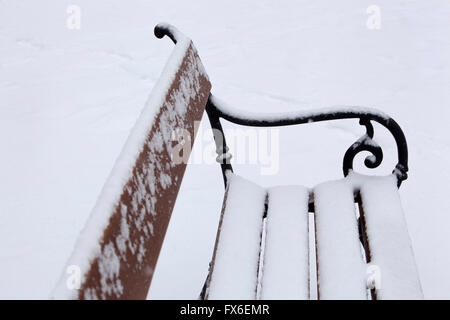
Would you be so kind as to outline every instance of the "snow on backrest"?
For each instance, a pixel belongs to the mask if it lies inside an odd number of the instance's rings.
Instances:
[[[233,174],[228,174],[228,184],[218,231],[206,297],[208,299],[255,299],[257,287],[260,247],[263,224],[263,218],[265,207],[266,189]]]
[[[183,38],[178,42],[130,135],[124,147],[78,240],[67,266],[74,266],[80,270],[81,282],[80,291],[67,285],[67,280],[71,275],[64,272],[53,294],[55,298],[62,299],[70,298],[89,299],[145,299],[185,169],[187,163],[175,163],[171,158],[173,145],[172,134],[175,129],[186,129],[190,134],[192,143],[194,139],[194,121],[200,121],[208,98],[211,86],[195,48],[189,39]]]

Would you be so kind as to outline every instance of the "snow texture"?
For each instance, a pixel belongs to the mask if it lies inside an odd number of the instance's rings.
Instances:
[[[403,213],[399,199],[395,176],[377,177],[364,176],[352,172],[347,178],[323,183],[314,188],[315,229],[317,277],[318,294],[320,299],[351,299],[364,300],[368,298],[369,271],[377,269],[377,299],[423,299],[420,282]],[[310,285],[309,277],[310,269],[316,267],[309,260],[308,211],[309,189],[299,186],[287,186],[264,189],[240,177],[230,173],[229,182],[219,234],[210,288],[210,299],[298,299],[309,299]],[[360,242],[354,196],[360,190],[370,252],[370,263],[365,263]],[[263,204],[266,200],[268,208],[263,242],[260,292],[256,292],[258,285],[257,279],[261,240]]]
[[[222,219],[219,227],[218,240],[208,293],[208,299],[248,299],[252,300],[256,298],[260,247],[263,223],[264,205],[266,198],[266,190],[240,177],[230,173],[228,177],[229,181]]]
[[[358,106],[344,106],[336,105],[332,107],[324,108],[320,108],[308,111],[300,111],[264,113],[250,112],[232,107],[220,99],[212,95],[211,100],[220,111],[227,115],[241,119],[250,119],[254,121],[265,122],[284,120],[290,120],[302,118],[313,118],[323,114],[338,113],[362,115],[369,114],[377,116],[385,120],[389,119],[388,115],[374,108],[370,108]]]
[[[314,195],[316,238],[316,245],[318,284],[319,299],[366,299],[366,272],[360,247],[359,236],[355,211],[353,186],[345,180],[340,180],[320,184],[314,188]]]
[[[386,177],[370,177],[363,182],[360,189],[364,214],[366,222],[366,229],[371,255],[371,265],[377,266],[380,273],[378,276],[380,281],[377,291],[377,298],[385,300],[390,299],[423,299],[423,295],[415,260],[407,227],[396,184],[396,179],[392,176]]]
[[[177,35],[178,42],[149,98],[147,103],[133,129],[118,159],[80,236],[73,253],[69,260],[68,265],[77,265],[82,271],[82,284],[94,258],[99,257],[99,272],[101,277],[100,298],[113,295],[119,298],[122,293],[122,285],[118,279],[121,261],[125,261],[128,248],[137,257],[138,263],[142,262],[146,251],[144,246],[153,230],[152,222],[144,223],[146,213],[156,214],[155,205],[159,189],[167,189],[172,183],[169,169],[175,165],[172,161],[163,167],[158,155],[165,149],[170,156],[172,145],[172,133],[174,129],[181,126],[187,109],[187,102],[199,93],[199,75],[207,76],[200,61],[190,48],[191,42],[173,28]],[[101,250],[102,238],[107,226],[123,192],[127,192],[131,199],[131,208],[121,207],[121,231],[116,240],[117,252],[112,242],[108,243]],[[60,299],[75,298],[78,292],[66,286],[66,275],[64,272],[54,292],[54,297]],[[180,77],[180,88],[174,91],[166,104],[166,97],[185,56],[188,62],[187,67]],[[150,159],[134,176],[133,172],[137,158],[142,151],[146,143],[150,151]],[[137,230],[143,230],[146,237],[140,236],[133,242],[129,236],[131,227]],[[159,129],[153,135],[151,140],[147,140],[154,125],[159,125]],[[138,192],[129,191],[126,185],[131,180]],[[161,113],[159,124],[155,124],[155,117]],[[167,107],[167,111],[161,112],[163,106]],[[93,297],[90,292],[85,298]],[[144,267],[137,264],[136,269]],[[155,177],[155,172],[159,172],[159,176]]]
[[[261,299],[309,299],[309,262],[308,207],[309,192],[307,188],[298,186],[281,186],[268,189],[268,209],[266,221],[265,243],[264,258],[262,272]]]

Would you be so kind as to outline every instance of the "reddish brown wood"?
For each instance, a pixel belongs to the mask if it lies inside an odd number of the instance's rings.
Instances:
[[[148,291],[171,215],[186,167],[186,163],[175,164],[171,159],[170,153],[165,147],[158,151],[151,147],[151,142],[154,136],[167,129],[167,119],[172,117],[173,107],[178,93],[183,90],[182,86],[193,77],[198,82],[197,91],[189,97],[184,96],[184,103],[188,107],[184,116],[174,122],[176,126],[170,129],[183,128],[188,130],[193,144],[195,136],[194,123],[200,121],[210,92],[211,84],[202,69],[192,73],[192,65],[200,61],[192,42],[189,47],[160,108],[155,121],[138,156],[131,176],[125,185],[105,230],[101,242],[101,252],[93,259],[81,285],[78,295],[79,299],[93,298],[106,299],[145,299]],[[111,274],[110,269],[109,252],[113,253],[113,260],[120,263],[118,274]],[[170,177],[171,182],[169,186],[163,184],[155,178],[165,174]],[[124,222],[128,227],[128,240],[124,239],[123,228]],[[156,201],[149,207],[150,197],[152,193]],[[143,188],[145,188],[145,196],[141,196]],[[202,68],[201,63],[196,68]],[[148,169],[154,167],[154,171]],[[118,252],[122,254],[114,255]]]
[[[222,227],[223,219],[227,201],[228,195],[229,186],[227,185],[224,196],[219,223],[217,232],[216,237],[213,254],[209,271],[209,275],[207,279],[206,285],[206,289],[205,293],[204,300],[208,300],[209,296],[209,288],[211,280],[211,276],[214,270],[215,261],[217,250],[219,240]]]

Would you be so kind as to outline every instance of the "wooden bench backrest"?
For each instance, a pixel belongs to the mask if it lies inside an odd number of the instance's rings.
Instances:
[[[211,87],[208,77],[192,42],[172,28],[171,39],[175,33],[177,43],[173,53],[166,65],[161,76],[152,93],[106,183],[95,207],[76,244],[75,249],[53,294],[54,298],[87,299],[145,299],[147,294],[161,247],[184,173],[186,162],[176,163],[172,158],[172,149],[175,143],[172,139],[173,132],[178,129],[184,129],[189,132],[192,144],[195,138],[194,123],[201,120]],[[77,276],[80,276],[80,289],[76,289]]]
[[[75,249],[53,294],[54,298],[85,299],[142,299],[146,298],[159,254],[186,167],[186,161],[176,162],[173,158],[174,145],[173,135],[179,128],[189,133],[191,146],[195,137],[195,122],[200,121],[210,94],[211,85],[192,42],[171,26],[161,25],[154,29],[158,38],[167,35],[176,43],[176,47],[134,128],[102,191],[97,203],[76,244]],[[264,189],[234,176],[227,187],[210,273],[206,288],[206,298],[244,299],[267,298],[309,299],[310,293],[310,266],[311,262],[308,233],[308,213],[311,204],[309,190],[305,187]],[[359,236],[353,202],[355,189],[344,182],[322,184],[314,189],[314,205],[318,296],[323,299],[366,298],[366,268],[360,256]],[[394,179],[380,193],[370,185],[358,186],[366,259],[381,270],[383,286],[376,294],[376,298],[421,298],[422,294]],[[400,159],[396,169],[406,176],[407,167]],[[396,241],[392,246],[384,239],[396,234]],[[400,131],[400,145],[406,149],[403,135]],[[355,145],[355,151],[360,146],[360,142]],[[182,150],[190,153],[190,147]],[[384,180],[374,183],[385,184]],[[182,159],[189,159],[185,153]],[[333,206],[340,208],[338,213]]]

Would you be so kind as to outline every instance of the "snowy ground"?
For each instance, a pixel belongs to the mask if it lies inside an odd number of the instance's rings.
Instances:
[[[450,244],[447,234],[450,224],[450,201],[448,197],[450,149],[447,120],[450,115],[450,4],[449,0],[417,1],[262,1],[168,1],[44,0],[36,1],[0,0],[0,145],[3,151],[0,164],[0,298],[46,298],[55,284],[104,183],[173,46],[168,40],[157,40],[153,35],[153,26],[160,21],[172,22],[193,39],[212,81],[214,94],[239,109],[260,112],[317,108],[343,104],[375,107],[392,115],[404,129],[410,147],[410,178],[402,185],[401,194],[424,291],[426,298],[450,298]],[[212,251],[223,193],[219,165],[195,164],[188,167],[148,298],[196,298],[204,281]],[[265,186],[300,183],[308,186],[340,176],[343,152],[365,131],[352,120],[281,129],[278,175],[261,176],[256,165],[237,166],[236,172]],[[386,173],[393,167],[395,152],[392,139],[382,128],[376,127],[376,139],[384,147],[385,163],[379,172]],[[66,27],[67,8],[72,3],[81,8],[81,30],[71,30]],[[366,27],[368,5],[377,5],[381,11],[381,30],[372,30]],[[211,138],[206,130],[196,142],[198,149]]]

